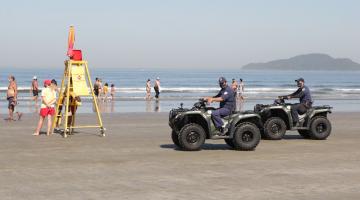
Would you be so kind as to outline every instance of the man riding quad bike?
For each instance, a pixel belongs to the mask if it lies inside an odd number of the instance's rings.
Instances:
[[[221,89],[218,95],[201,99],[190,109],[183,108],[182,106],[177,109],[172,109],[169,114],[169,125],[172,129],[172,139],[175,145],[184,150],[199,150],[206,139],[224,139],[228,145],[237,150],[252,150],[256,148],[261,138],[259,127],[262,126],[260,116],[252,111],[242,112],[234,112],[233,109],[234,101],[233,103],[234,95],[230,87],[227,86],[225,78],[221,77],[219,80],[219,84]],[[216,102],[220,102],[220,108],[216,109],[206,105],[214,101]],[[228,90],[229,87],[231,91]]]
[[[331,124],[326,115],[331,112],[332,107],[326,105],[322,106],[312,106],[313,101],[312,100],[309,88],[304,85],[304,78],[300,78],[295,80],[299,89],[295,92],[289,95],[281,96],[271,105],[265,105],[259,104],[255,106],[254,111],[260,115],[264,124],[262,133],[263,137],[273,140],[282,139],[285,134],[286,130],[297,130],[302,137],[311,139],[324,140],[331,134]],[[290,99],[293,98],[299,98],[301,103],[293,104],[285,103],[285,99]]]

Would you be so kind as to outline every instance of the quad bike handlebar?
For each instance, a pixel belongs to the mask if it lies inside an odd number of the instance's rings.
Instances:
[[[288,99],[283,97],[287,97],[285,96],[279,96],[278,98],[274,100],[274,104],[281,105],[285,104],[285,99]]]
[[[200,98],[194,105],[194,107],[198,109],[203,108],[207,107],[206,106],[207,100],[203,98]]]

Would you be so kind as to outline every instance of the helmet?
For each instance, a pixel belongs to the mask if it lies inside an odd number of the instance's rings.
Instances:
[[[218,81],[219,82],[219,86],[222,88],[223,88],[227,81],[226,80],[224,77],[220,77]]]

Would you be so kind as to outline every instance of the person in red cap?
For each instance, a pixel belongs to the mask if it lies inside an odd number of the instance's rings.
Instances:
[[[45,80],[44,83],[44,89],[42,90],[41,97],[42,100],[40,112],[40,116],[37,128],[34,134],[32,135],[38,136],[42,127],[45,117],[48,117],[47,135],[50,135],[51,131],[52,121],[52,117],[55,113],[56,92],[54,86],[52,86],[51,81],[52,80]]]

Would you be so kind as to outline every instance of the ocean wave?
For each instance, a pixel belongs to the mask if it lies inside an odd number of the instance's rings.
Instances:
[[[181,94],[190,93],[188,94],[195,93],[215,93],[219,91],[219,88],[215,87],[161,87],[161,93],[166,93],[170,94],[175,93],[183,93]],[[285,93],[285,94],[293,92],[297,89],[293,87],[252,87],[250,86],[245,88],[245,93],[249,94],[268,93]],[[333,93],[356,94],[360,94],[360,88],[347,87],[339,88],[333,87],[335,88],[325,87],[322,88],[316,87],[311,88],[312,93],[317,93],[322,94]],[[115,89],[117,93],[132,94],[144,94],[146,91],[145,87],[120,87]],[[20,86],[22,87],[18,87],[18,93],[30,93],[30,87],[24,87]],[[7,87],[0,87],[0,92],[7,92]],[[38,88],[41,90],[44,88]],[[153,87],[152,90],[153,92]]]

